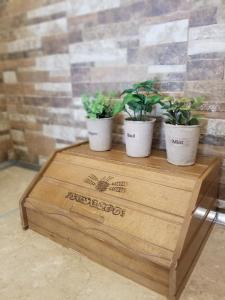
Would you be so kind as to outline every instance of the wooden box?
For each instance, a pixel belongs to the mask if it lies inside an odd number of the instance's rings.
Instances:
[[[122,146],[116,146],[112,151],[104,152],[93,152],[89,150],[88,144],[80,144],[56,152],[30,185],[20,201],[23,229],[30,228],[66,246],[73,248],[97,262],[131,279],[172,299],[178,299],[198,257],[209,233],[216,215],[216,209],[217,187],[220,161],[216,158],[208,157],[199,157],[197,162],[194,166],[180,167],[167,163],[164,151],[154,151],[149,158],[131,158],[126,156]]]

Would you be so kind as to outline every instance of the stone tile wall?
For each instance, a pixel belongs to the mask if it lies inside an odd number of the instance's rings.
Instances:
[[[10,134],[10,129],[9,122],[7,114],[7,110],[6,101],[5,97],[2,95],[0,95],[0,162],[13,158],[13,147]],[[1,81],[1,76],[0,78],[0,83]]]
[[[225,50],[225,4],[223,0],[114,0],[10,0],[0,0],[0,102],[4,117],[0,122],[0,135],[1,141],[0,156],[5,158],[9,147],[9,133],[5,117],[7,111],[10,127],[10,133],[17,158],[31,162],[41,164],[54,149],[85,138],[87,133],[85,127],[85,115],[79,97],[84,93],[90,93],[100,90],[116,90],[120,91],[134,82],[151,78],[158,78],[161,83],[161,90],[172,94],[205,95],[206,99],[202,109],[203,118],[201,140],[199,151],[205,154],[215,154],[221,156],[224,162],[221,172],[221,197],[225,197],[225,85],[224,72]],[[164,148],[164,140],[159,117],[153,146]],[[121,141],[123,129],[121,124],[115,128],[114,136],[116,141]]]

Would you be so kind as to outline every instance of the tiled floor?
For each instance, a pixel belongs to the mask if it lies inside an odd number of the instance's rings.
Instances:
[[[18,199],[32,178],[35,174],[35,172],[16,167],[11,167],[0,172],[0,300],[121,300],[165,300],[165,298],[143,287],[132,282],[105,268],[100,266],[72,250],[65,248],[29,230],[24,232],[20,226],[18,206]],[[180,300],[225,300],[225,227],[217,225],[214,229],[195,269],[183,294]]]

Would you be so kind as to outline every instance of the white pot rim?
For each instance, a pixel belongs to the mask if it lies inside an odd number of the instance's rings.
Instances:
[[[150,123],[154,123],[156,120],[156,118],[151,118],[148,120],[142,121],[127,119],[125,119],[125,122],[133,122],[135,125],[135,123],[140,124]]]
[[[95,121],[106,120],[111,120],[115,117],[101,118],[97,118],[95,119],[86,117],[87,120]]]
[[[200,126],[200,124],[196,125],[179,125],[175,124],[177,125],[169,124],[164,122],[164,125],[168,127],[179,128],[199,128]]]

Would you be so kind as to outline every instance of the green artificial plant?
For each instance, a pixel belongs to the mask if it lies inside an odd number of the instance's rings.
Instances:
[[[143,82],[137,83],[132,85],[133,88],[125,89],[121,95],[124,95],[122,102],[117,102],[114,108],[114,113],[116,114],[120,112],[125,111],[129,116],[128,120],[139,121],[145,121],[149,119],[149,114],[152,110],[154,105],[160,102],[161,98],[162,98],[158,91],[155,87],[155,80],[149,80]]]
[[[174,125],[198,125],[200,116],[198,115],[193,115],[192,110],[196,110],[201,106],[203,102],[203,98],[201,97],[190,98],[186,97],[180,98],[176,98],[172,96],[166,96],[160,103],[163,109],[167,110],[165,111],[167,112],[163,113],[167,118],[166,119],[166,123]]]
[[[107,93],[109,94],[104,94],[100,92],[97,92],[94,96],[90,96],[84,95],[82,98],[83,105],[87,113],[87,117],[91,119],[109,118],[114,116],[115,114],[114,110],[116,94],[115,92]]]

